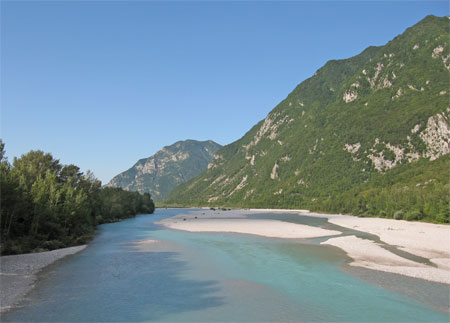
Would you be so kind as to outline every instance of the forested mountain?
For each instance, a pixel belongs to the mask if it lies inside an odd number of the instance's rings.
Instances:
[[[13,254],[54,249],[86,243],[93,236],[96,224],[117,221],[143,213],[153,213],[155,207],[150,194],[125,191],[119,188],[101,188],[101,182],[97,180],[91,172],[84,175],[76,165],[63,165],[50,154],[39,151],[31,151],[14,160],[12,164],[5,158],[4,143],[0,140],[0,243],[1,254]]]
[[[107,185],[109,187],[119,187],[131,191],[146,192],[150,193],[155,201],[162,201],[172,191],[174,187],[191,179],[204,171],[214,155],[222,146],[210,140],[204,141],[187,140],[176,142],[175,144],[165,147],[154,155],[148,158],[141,159],[132,167],[126,171],[114,177]]]
[[[321,211],[350,213],[362,216],[379,216],[449,222],[449,142],[450,138],[449,77],[450,62],[449,47],[449,18],[429,16],[383,46],[368,48],[358,55],[348,59],[329,61],[310,78],[300,84],[260,122],[240,139],[220,149],[204,173],[175,189],[165,202],[170,205],[221,205],[243,207],[307,208]]]

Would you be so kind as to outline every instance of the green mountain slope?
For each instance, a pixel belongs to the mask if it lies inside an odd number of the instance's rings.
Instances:
[[[198,175],[205,170],[214,155],[222,146],[212,141],[201,141],[187,140],[176,142],[175,144],[165,147],[154,155],[148,158],[141,159],[132,167],[126,171],[114,177],[106,186],[113,187],[119,187],[131,191],[138,191],[142,193],[146,192],[150,193],[155,201],[162,201],[172,191],[174,187]]]
[[[308,208],[315,210],[371,215],[393,216],[395,212],[401,210],[410,217],[426,218],[432,221],[445,221],[448,217],[448,193],[449,189],[448,160],[450,131],[449,122],[449,19],[429,16],[384,46],[370,47],[357,56],[348,59],[329,61],[310,78],[300,84],[260,122],[239,140],[222,148],[204,173],[174,190],[165,203],[176,205],[219,205],[251,207]],[[384,204],[382,196],[388,197]]]

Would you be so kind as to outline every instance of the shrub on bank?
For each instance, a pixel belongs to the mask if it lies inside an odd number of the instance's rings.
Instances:
[[[405,214],[403,210],[398,210],[400,211],[396,211],[393,216],[394,219],[399,220],[403,219],[403,218]]]

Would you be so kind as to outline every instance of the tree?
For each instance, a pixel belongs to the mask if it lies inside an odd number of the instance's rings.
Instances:
[[[13,171],[17,174],[19,178],[20,184],[25,190],[30,191],[33,184],[40,177],[44,178],[48,172],[57,174],[58,176],[62,168],[62,167],[58,160],[55,160],[50,153],[45,153],[39,150],[35,151],[31,151],[28,153],[23,155],[19,158],[14,158],[13,167],[14,165]]]

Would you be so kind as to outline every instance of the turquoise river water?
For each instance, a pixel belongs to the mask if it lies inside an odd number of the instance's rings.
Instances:
[[[39,282],[20,307],[1,316],[1,321],[52,322],[112,322],[116,321],[201,322],[317,322],[449,322],[449,313],[431,304],[448,303],[448,299],[434,302],[429,298],[448,298],[448,286],[381,274],[356,274],[344,269],[349,259],[336,248],[321,246],[314,240],[307,241],[275,239],[235,234],[192,233],[167,229],[153,223],[161,219],[187,211],[179,209],[158,209],[155,214],[139,216],[122,222],[100,226],[98,235],[84,251],[48,267],[39,277]],[[376,280],[390,282],[384,285],[407,284],[410,288],[386,288]],[[153,243],[144,241],[149,239],[160,241]],[[423,302],[414,294],[422,294]]]

